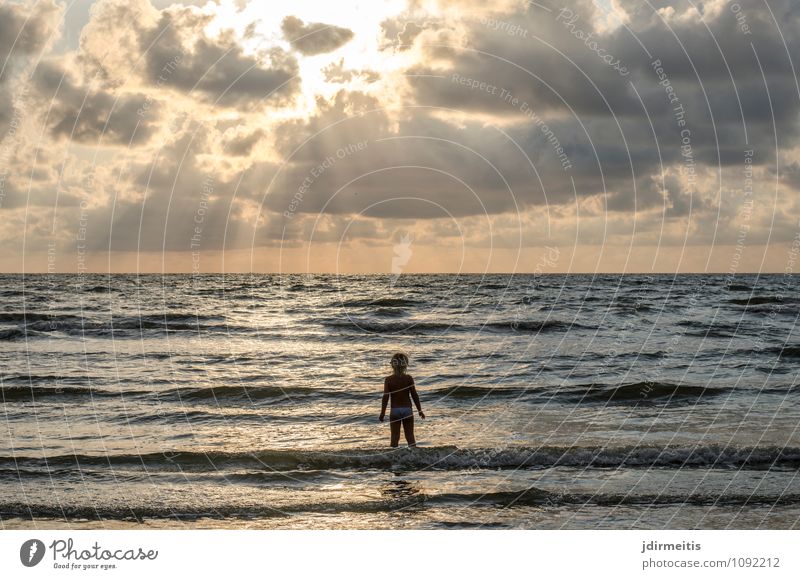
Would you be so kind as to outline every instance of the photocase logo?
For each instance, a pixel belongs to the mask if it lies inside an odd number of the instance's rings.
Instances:
[[[391,285],[394,286],[399,278],[403,270],[403,268],[408,262],[412,255],[411,245],[413,240],[410,234],[403,234],[399,243],[395,244],[393,248],[394,255],[392,259],[392,264],[391,271],[393,275]]]
[[[30,539],[23,543],[20,550],[20,559],[23,565],[27,567],[33,567],[40,563],[45,554],[45,546],[43,542],[37,539]]]

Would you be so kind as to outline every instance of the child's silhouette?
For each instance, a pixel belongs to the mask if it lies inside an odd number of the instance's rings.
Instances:
[[[416,446],[413,411],[411,404],[412,398],[421,419],[425,418],[415,386],[413,378],[406,372],[409,361],[407,355],[400,353],[395,353],[390,360],[393,370],[393,374],[385,378],[381,412],[379,420],[384,421],[387,406],[391,398],[390,424],[391,432],[391,447],[397,447],[399,443],[401,424],[409,446]]]

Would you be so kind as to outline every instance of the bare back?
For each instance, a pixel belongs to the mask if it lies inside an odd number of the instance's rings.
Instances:
[[[385,378],[384,392],[390,394],[391,404],[391,408],[412,407],[411,394],[414,384],[413,378],[407,374],[393,374]]]

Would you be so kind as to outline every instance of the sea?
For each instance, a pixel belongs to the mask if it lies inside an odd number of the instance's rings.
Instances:
[[[794,275],[288,275],[284,274],[152,275],[44,275],[0,275],[0,528],[500,529],[800,529],[800,412],[798,311],[800,291]],[[390,448],[388,423],[378,421],[383,383],[393,353],[406,352],[427,418],[416,418],[417,448]]]

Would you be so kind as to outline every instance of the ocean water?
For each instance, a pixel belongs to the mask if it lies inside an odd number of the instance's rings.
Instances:
[[[0,527],[5,528],[212,528],[800,528],[800,415],[798,311],[800,300],[796,277],[777,275],[539,275],[437,275],[369,276],[303,275],[0,276]],[[416,421],[419,448],[389,448],[388,424],[378,423],[383,377],[390,372],[389,357],[397,350],[407,352],[427,419]]]

